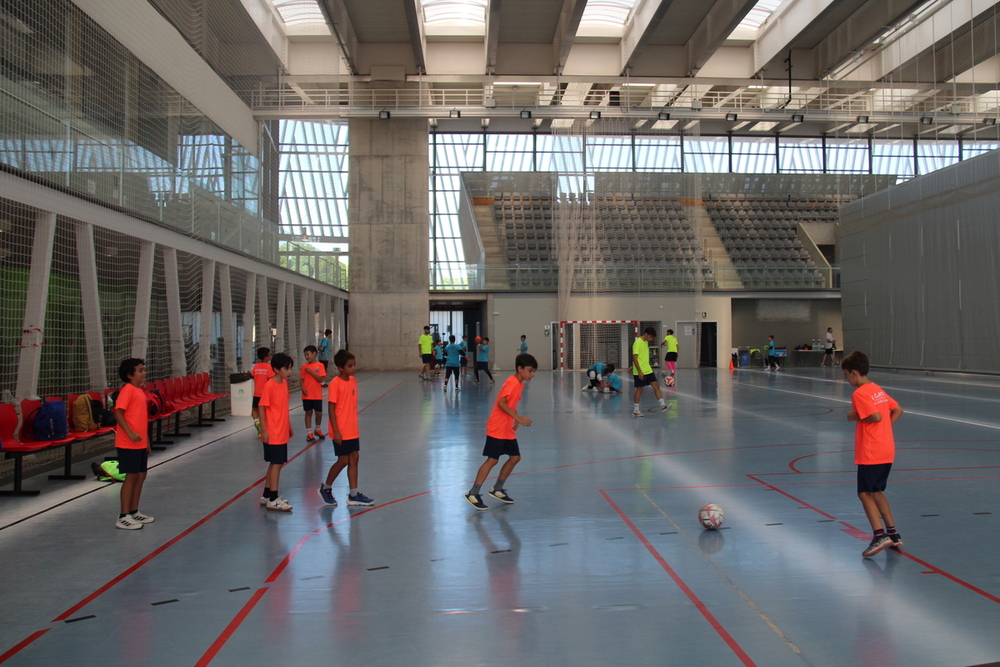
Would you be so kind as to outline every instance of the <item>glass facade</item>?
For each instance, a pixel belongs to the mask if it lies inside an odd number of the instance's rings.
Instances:
[[[660,135],[598,135],[451,133],[432,133],[430,143],[430,210],[431,289],[462,287],[467,273],[459,232],[460,173],[468,171],[529,171],[561,173],[560,179],[591,182],[596,172],[620,172],[846,174],[884,174],[897,176],[900,182],[953,164],[1000,147],[999,141],[933,140],[770,136],[752,137]],[[586,189],[574,182],[569,191]]]
[[[105,204],[123,208],[134,215],[168,225],[271,262],[276,262],[276,209],[274,198],[261,186],[263,166],[274,147],[262,132],[261,160],[221,130],[69,0],[54,0],[42,3],[4,2],[5,19],[0,24],[0,162],[13,170]]]

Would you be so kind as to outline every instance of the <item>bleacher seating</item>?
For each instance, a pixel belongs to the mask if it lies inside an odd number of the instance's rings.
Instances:
[[[837,208],[845,202],[835,198],[792,200],[755,199],[744,197],[720,197],[705,200],[706,209],[743,283],[745,288],[819,288],[825,285],[823,276],[797,236],[797,223],[810,222],[837,223]]]

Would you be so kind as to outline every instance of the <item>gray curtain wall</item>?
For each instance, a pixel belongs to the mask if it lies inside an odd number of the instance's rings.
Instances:
[[[899,368],[994,373],[1000,372],[1000,174],[1000,152],[994,151],[854,201],[841,209],[840,241],[844,337],[853,349],[865,350],[874,365]]]

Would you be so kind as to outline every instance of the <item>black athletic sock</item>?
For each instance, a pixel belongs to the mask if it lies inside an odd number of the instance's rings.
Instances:
[[[128,514],[133,515],[138,512],[138,508],[137,508],[129,511]]]
[[[278,492],[275,490],[271,490],[266,493],[265,497],[266,497],[268,501],[273,501],[277,499],[278,497]]]
[[[119,515],[119,519],[125,518],[127,515],[127,513],[122,513]]]

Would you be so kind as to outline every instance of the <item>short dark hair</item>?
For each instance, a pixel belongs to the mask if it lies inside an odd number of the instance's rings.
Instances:
[[[842,370],[846,372],[851,371],[856,371],[862,376],[868,376],[870,369],[870,365],[869,360],[866,354],[857,350],[851,353],[844,358],[841,363]]]
[[[524,338],[526,338],[526,335],[522,334],[520,337],[523,339]]]
[[[304,348],[303,352],[309,352],[318,353],[318,350],[316,346],[312,345],[308,345]]]
[[[610,374],[614,372],[615,368],[614,364],[610,363],[607,363],[605,367],[605,374]]]
[[[646,327],[644,330],[644,334],[656,337],[656,332],[655,328],[651,327]]]
[[[430,326],[425,326],[422,328],[426,331],[428,331],[430,330]]]
[[[453,334],[449,336],[449,341],[450,343],[454,343],[456,339],[455,334],[454,336]]]
[[[144,359],[134,358],[130,358],[122,361],[119,367],[119,375],[122,381],[127,383],[130,382],[130,377],[135,373],[138,366],[145,365]]]
[[[267,347],[262,347],[257,349],[257,356],[259,361],[264,361],[267,357],[271,355],[271,350]]]
[[[278,353],[273,356],[271,362],[272,368],[276,370],[286,368],[290,368],[294,366],[294,361],[288,354],[282,353]]]
[[[518,354],[515,361],[515,367],[518,369],[524,367],[529,367],[537,370],[538,364],[534,356],[530,354]]]
[[[488,342],[490,339],[487,337],[483,337],[481,340],[481,342]]]
[[[671,335],[675,332],[671,329],[667,329],[666,332],[669,335]]]
[[[328,336],[332,334],[333,333],[331,329],[326,329],[324,333],[325,336]]]
[[[345,367],[348,361],[356,358],[354,354],[345,349],[341,349],[336,352],[333,358],[334,363],[337,368],[341,368]]]

